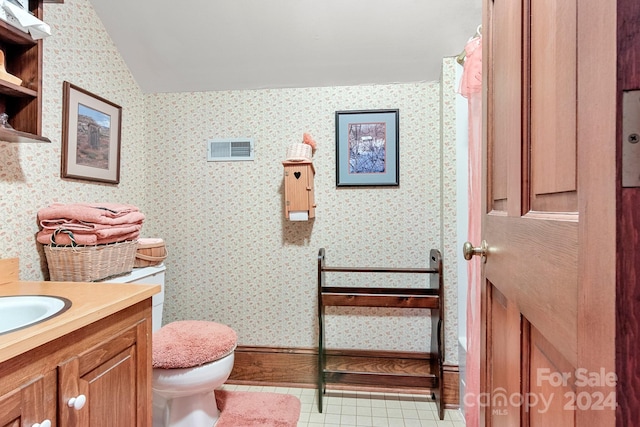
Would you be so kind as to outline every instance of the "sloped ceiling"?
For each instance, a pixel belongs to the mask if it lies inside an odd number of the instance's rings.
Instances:
[[[458,55],[481,22],[481,0],[141,0],[90,0],[137,82],[145,93],[205,91],[400,83],[439,80],[442,57]]]

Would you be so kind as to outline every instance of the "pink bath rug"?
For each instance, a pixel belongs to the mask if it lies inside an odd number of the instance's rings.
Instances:
[[[238,391],[216,390],[215,394],[218,407],[222,413],[215,427],[296,427],[300,416],[301,404],[297,397],[286,394],[262,392],[246,392]]]

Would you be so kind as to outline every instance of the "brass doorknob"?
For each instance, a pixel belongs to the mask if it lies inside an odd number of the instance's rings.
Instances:
[[[474,255],[481,255],[483,262],[486,262],[486,258],[488,251],[488,247],[486,241],[482,240],[480,247],[475,247],[468,241],[464,243],[463,248],[463,255],[466,260],[471,260]]]

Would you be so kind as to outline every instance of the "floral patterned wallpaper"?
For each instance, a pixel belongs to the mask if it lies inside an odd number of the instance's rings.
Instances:
[[[145,114],[144,96],[128,70],[88,0],[68,0],[63,4],[44,4],[44,19],[51,27],[53,35],[43,40],[43,135],[51,139],[51,143],[25,143],[19,144],[0,142],[0,209],[3,219],[0,223],[0,257],[20,257],[20,277],[25,280],[39,280],[47,270],[42,247],[36,244],[35,235],[38,230],[36,217],[38,209],[56,202],[64,203],[79,202],[110,201],[137,204],[143,210],[147,202],[144,192],[146,162],[144,130]],[[60,175],[62,116],[62,81],[68,81],[123,107],[121,182],[117,186],[77,180],[61,180]]]
[[[0,257],[20,257],[22,279],[40,280],[46,267],[35,239],[37,210],[53,202],[107,201],[137,204],[147,216],[142,233],[148,237],[163,237],[168,249],[164,322],[190,318],[219,321],[236,329],[240,345],[283,347],[315,347],[317,343],[316,264],[318,249],[325,247],[328,265],[344,266],[427,267],[430,248],[441,249],[445,263],[447,364],[456,364],[457,320],[455,248],[455,62],[445,58],[442,82],[361,86],[192,93],[142,94],[100,22],[88,0],[68,0],[63,4],[45,4],[45,20],[52,28],[53,36],[44,41],[44,134],[53,140],[51,144],[0,144],[0,209],[5,219],[0,225]],[[121,183],[117,186],[60,179],[60,153],[62,82],[66,80],[123,106]],[[400,112],[400,187],[337,188],[335,184],[335,110],[397,108]],[[406,310],[370,310],[332,309],[327,322],[327,340],[329,347],[413,351],[427,351],[430,326],[428,314]],[[314,158],[316,219],[306,222],[287,222],[283,216],[283,163],[288,144],[301,141],[304,131],[312,134],[319,146]],[[252,137],[255,142],[255,160],[244,162],[206,162],[206,141],[210,138]]]
[[[149,212],[159,221],[153,224],[153,234],[164,238],[169,249],[165,314],[166,321],[192,317],[220,321],[235,328],[243,344],[290,347],[314,347],[317,341],[316,264],[318,249],[325,247],[328,265],[359,266],[427,267],[430,248],[446,248],[446,255],[455,233],[455,193],[443,197],[443,191],[455,192],[455,163],[442,159],[443,145],[449,155],[455,155],[455,148],[441,140],[442,128],[450,129],[451,125],[441,123],[441,84],[434,82],[417,84],[165,94],[147,96],[147,142],[151,147],[148,162],[166,166],[148,170],[146,195],[161,202],[149,204]],[[335,110],[397,108],[400,112],[400,187],[340,188],[335,187]],[[327,320],[327,345],[336,348],[378,348],[388,350],[424,351],[428,344],[429,318],[425,314],[395,310],[372,309],[362,310],[337,309]],[[312,134],[319,145],[314,157],[316,218],[308,222],[287,222],[283,216],[283,162],[288,144],[301,141],[304,131]],[[255,161],[222,163],[206,161],[206,141],[210,138],[252,137],[255,142]],[[447,265],[447,288],[448,340],[456,340],[455,265]],[[341,280],[358,280],[350,276]]]

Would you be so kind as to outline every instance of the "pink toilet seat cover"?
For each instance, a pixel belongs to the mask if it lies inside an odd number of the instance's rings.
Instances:
[[[219,323],[207,321],[187,320],[189,321],[176,321],[163,326],[153,334],[152,351],[152,364],[153,368],[173,369],[194,367],[220,359],[230,354],[235,350],[237,343],[237,336],[234,330],[227,326]]]

